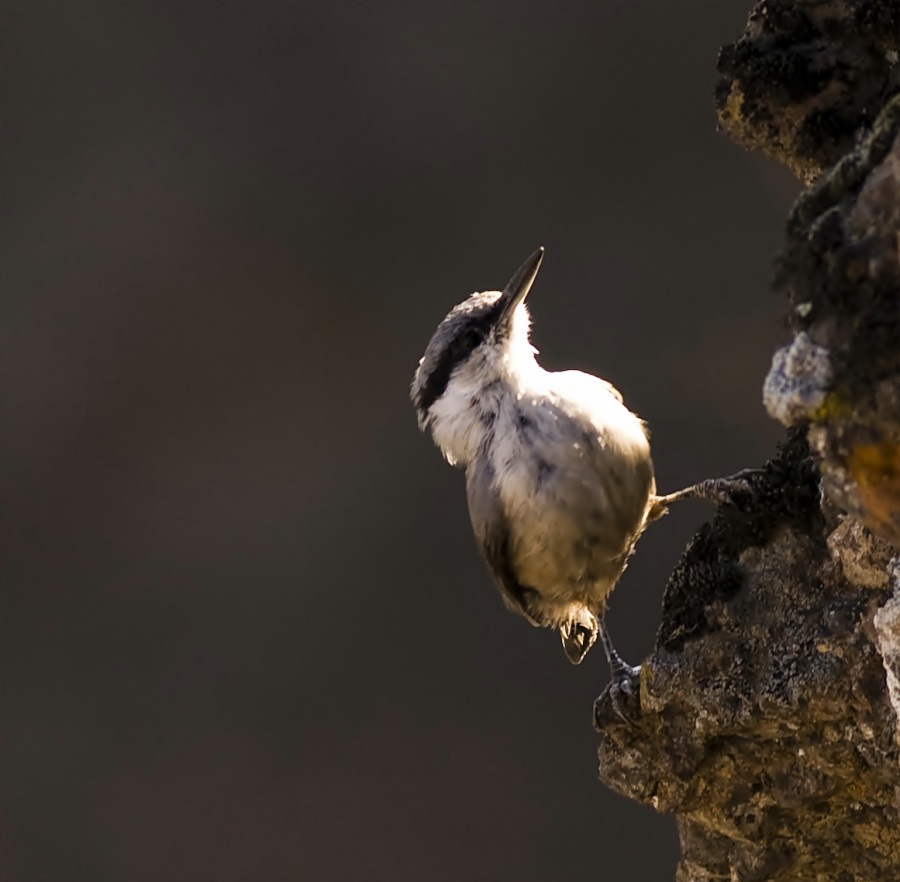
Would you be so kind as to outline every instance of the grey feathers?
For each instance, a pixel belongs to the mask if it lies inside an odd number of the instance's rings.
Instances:
[[[600,634],[606,599],[624,569],[636,541],[647,522],[655,487],[649,444],[643,423],[623,405],[621,395],[606,381],[578,371],[548,372],[539,366],[529,339],[529,319],[524,302],[542,260],[541,248],[522,265],[504,291],[475,293],[452,310],[434,332],[413,380],[411,394],[420,428],[428,430],[448,461],[465,466],[469,511],[475,538],[507,606],[538,626],[559,627],[568,659],[578,664]]]
[[[535,591],[522,586],[518,582],[510,555],[508,525],[501,501],[493,486],[493,473],[487,457],[479,457],[469,464],[466,471],[467,498],[470,518],[478,547],[490,570],[508,608],[523,615],[536,625],[544,624],[529,613],[529,595],[536,595]]]

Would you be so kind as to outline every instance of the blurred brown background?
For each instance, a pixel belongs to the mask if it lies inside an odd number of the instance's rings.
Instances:
[[[585,368],[612,380],[652,428],[661,489],[763,462],[781,434],[760,407],[760,384],[782,333],[768,275],[795,186],[783,173],[717,136],[711,98],[717,47],[742,32],[749,3],[657,0],[458,3],[162,0],[71,4],[36,2],[4,8],[3,308],[2,807],[2,880],[222,881],[670,880],[678,849],[672,823],[596,784],[591,704],[608,679],[602,651],[572,669],[553,634],[533,630],[504,610],[470,539],[462,478],[417,431],[406,388],[436,322],[469,291],[500,286],[539,243],[548,253],[531,304],[544,366]],[[652,647],[665,579],[707,508],[689,502],[647,533],[614,598],[609,623],[621,653],[635,663]]]

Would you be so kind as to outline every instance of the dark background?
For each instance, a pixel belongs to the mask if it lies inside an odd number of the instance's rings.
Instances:
[[[661,490],[763,462],[781,434],[760,406],[760,384],[783,333],[768,276],[795,185],[781,172],[716,135],[712,99],[717,49],[744,29],[748,0],[632,0],[464,3],[171,0],[66,4],[35,2],[4,7],[2,502],[2,880],[441,882],[445,880],[671,880],[678,852],[672,823],[598,785],[590,706],[608,678],[602,651],[572,669],[553,633],[533,630],[504,610],[470,539],[461,473],[448,468],[416,424],[406,394],[414,367],[440,317],[472,290],[500,287],[539,243],[548,251],[531,304],[544,366],[584,368],[612,380],[651,426]],[[688,502],[647,533],[614,598],[608,622],[621,653],[635,663],[652,648],[664,583],[687,539],[709,510]]]

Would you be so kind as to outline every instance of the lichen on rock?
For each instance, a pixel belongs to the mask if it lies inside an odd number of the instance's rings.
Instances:
[[[601,778],[609,787],[676,817],[682,848],[677,882],[880,882],[900,878],[900,360],[900,96],[900,4],[895,0],[764,0],[754,8],[746,35],[721,53],[717,104],[721,126],[741,144],[763,149],[815,185],[799,199],[788,220],[786,245],[778,264],[776,286],[786,294],[793,341],[776,354],[763,391],[768,412],[789,427],[786,442],[762,472],[749,479],[750,495],[724,507],[695,536],[668,581],[655,648],[624,703],[625,723],[602,696],[595,706]]]
[[[781,348],[774,355],[772,365],[763,386],[763,402],[769,414],[787,426],[809,419],[824,405],[831,378],[831,368],[827,349],[814,343],[807,333],[801,331],[790,345]]]
[[[639,708],[631,706],[631,725],[620,722],[604,700],[597,704],[601,779],[615,790],[677,816],[684,855],[677,878],[686,882],[716,878],[778,882],[840,878],[834,870],[843,867],[857,881],[900,878],[900,824],[896,795],[900,782],[895,715],[886,697],[884,664],[873,641],[875,612],[893,595],[893,585],[873,578],[871,570],[885,571],[893,551],[887,544],[846,529],[844,516],[820,509],[816,464],[799,426],[760,477],[754,479],[753,496],[742,508],[726,507],[693,541],[669,581],[655,651],[642,668]],[[869,570],[844,567],[840,550],[844,542],[865,543]]]
[[[745,33],[739,40],[722,48],[718,62],[719,80],[715,91],[719,124],[735,141],[750,149],[759,149],[788,166],[801,179],[810,184],[821,172],[836,162],[852,147],[857,134],[871,124],[888,99],[900,89],[900,8],[895,0],[762,0],[752,9]]]
[[[830,369],[827,394],[804,414],[811,419],[810,442],[822,460],[823,488],[837,506],[860,517],[869,526],[900,549],[900,250],[900,100],[896,98],[886,107],[869,136],[797,203],[789,219],[787,244],[780,261],[776,283],[788,296],[791,307],[788,321],[797,335],[793,346],[808,351],[810,343],[827,351]],[[814,390],[822,388],[820,362],[808,357],[792,377],[795,387],[804,391],[806,402],[815,400]],[[792,413],[784,403],[780,410],[770,407],[771,412],[790,425]]]

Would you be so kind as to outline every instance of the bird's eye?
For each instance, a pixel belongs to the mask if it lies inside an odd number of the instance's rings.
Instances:
[[[473,327],[465,330],[459,338],[457,342],[458,350],[462,357],[466,357],[480,345],[484,339],[484,334],[482,330],[478,328]]]
[[[471,351],[479,345],[480,345],[483,340],[483,334],[476,329],[468,329],[464,335],[464,344],[465,348]]]

